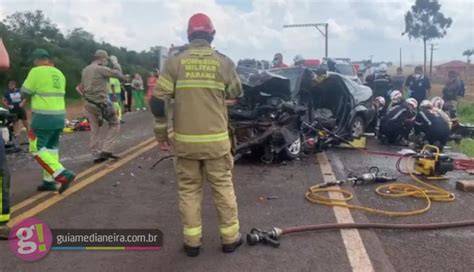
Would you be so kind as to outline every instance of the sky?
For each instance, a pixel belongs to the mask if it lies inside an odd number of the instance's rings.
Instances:
[[[193,13],[202,12],[210,16],[216,29],[214,45],[219,51],[229,56],[236,61],[242,58],[253,58],[271,60],[275,52],[282,52],[286,62],[291,64],[295,55],[300,54],[305,58],[320,58],[324,56],[324,38],[315,28],[282,28],[283,24],[318,23],[329,23],[329,57],[348,57],[354,60],[369,59],[371,55],[374,61],[392,61],[398,64],[400,47],[403,63],[421,63],[423,59],[423,45],[421,41],[411,40],[401,34],[404,30],[404,15],[416,0],[359,0],[355,1],[335,0],[156,0],[10,0],[0,0],[0,20],[15,12],[40,9],[64,32],[79,26],[92,33],[98,41],[106,41],[115,45],[138,51],[159,45],[167,47],[171,44],[177,45],[186,43],[187,20]],[[453,19],[453,23],[446,36],[442,39],[431,41],[437,45],[434,54],[434,62],[439,63],[455,59],[465,60],[461,52],[474,47],[474,0],[440,0],[442,13]]]

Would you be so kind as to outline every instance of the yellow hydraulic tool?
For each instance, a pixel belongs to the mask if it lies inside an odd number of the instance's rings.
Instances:
[[[443,175],[450,171],[454,171],[454,160],[448,156],[444,154],[442,154],[437,146],[429,145],[425,145],[421,151],[415,156],[415,170],[422,175],[429,177],[438,177]]]

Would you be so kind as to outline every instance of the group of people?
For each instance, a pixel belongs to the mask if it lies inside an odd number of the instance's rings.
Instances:
[[[175,167],[178,180],[179,204],[183,226],[184,250],[187,256],[194,257],[199,255],[202,241],[201,206],[204,179],[210,182],[218,214],[219,230],[223,252],[228,253],[234,252],[243,242],[239,224],[237,203],[232,180],[233,159],[231,153],[231,143],[228,131],[227,105],[235,104],[235,100],[242,92],[241,82],[231,59],[210,47],[216,32],[210,18],[204,14],[198,12],[189,19],[187,31],[189,46],[168,59],[160,77],[148,79],[149,106],[155,118],[154,132],[161,150],[168,150],[172,147],[175,157]],[[63,193],[75,179],[75,174],[59,163],[58,143],[65,122],[65,90],[66,78],[58,68],[54,67],[46,50],[37,48],[33,53],[34,66],[31,70],[21,89],[21,97],[31,101],[32,112],[32,121],[29,130],[30,150],[44,171],[44,179],[38,190],[56,190],[56,182],[60,185],[58,192]],[[130,110],[130,93],[135,102],[143,95],[133,92],[144,89],[143,82],[138,75],[132,81],[128,75],[123,75],[118,61],[103,50],[97,50],[92,63],[83,69],[80,83],[76,89],[84,98],[87,115],[91,125],[91,148],[95,157],[94,162],[119,159],[112,153],[120,125],[114,103],[120,104],[118,92],[121,88],[114,78],[122,82],[125,90],[125,95],[123,100]],[[4,179],[0,179],[2,199],[0,203],[0,238],[8,238],[9,202],[9,183]],[[0,68],[7,69],[9,65],[8,55],[0,39]],[[172,113],[173,137],[169,132],[169,122]],[[6,165],[5,154],[0,152],[1,165]],[[146,109],[145,104],[136,103],[136,110]],[[171,98],[175,101],[173,110],[171,110]],[[14,95],[16,104],[18,99]],[[108,67],[110,61],[112,67]]]
[[[378,110],[378,137],[383,142],[394,144],[399,143],[403,145],[416,145],[427,143],[436,145],[442,149],[447,142],[451,133],[452,122],[456,120],[456,107],[459,96],[464,95],[464,85],[455,72],[450,71],[448,81],[443,89],[443,97],[436,96],[429,100],[431,85],[429,78],[424,75],[421,66],[415,67],[414,74],[404,78],[401,67],[397,68],[397,75],[390,77],[386,72],[386,66],[381,65],[378,71],[372,74],[366,76],[366,84],[372,88],[376,97],[374,101],[375,108]],[[406,92],[407,99],[404,98],[404,90]]]

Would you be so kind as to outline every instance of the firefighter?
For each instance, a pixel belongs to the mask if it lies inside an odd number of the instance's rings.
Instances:
[[[404,99],[401,91],[395,90],[390,93],[390,100],[388,108],[389,111],[392,107],[403,104],[404,103]]]
[[[297,67],[303,67],[305,63],[305,60],[302,55],[299,54],[295,56],[293,60],[294,61],[294,65],[292,66]]]
[[[415,134],[420,135],[422,132],[424,135],[424,139],[430,144],[438,146],[442,150],[444,146],[445,146],[450,135],[450,129],[448,123],[437,110],[433,110],[433,104],[428,100],[424,100],[420,105],[420,109],[415,121]]]
[[[4,240],[8,238],[10,230],[7,224],[10,219],[10,178],[8,166],[6,158],[5,147],[3,137],[0,137],[0,239]],[[4,71],[8,70],[10,65],[9,56],[1,38],[0,39],[0,71]]]
[[[436,111],[447,121],[450,128],[451,130],[453,122],[448,113],[443,110],[443,109],[445,102],[441,97],[438,96],[431,98],[432,108],[435,112]]]
[[[382,117],[381,115],[386,104],[385,98],[381,96],[379,96],[374,99],[374,109],[377,111],[378,117]]]
[[[233,159],[231,153],[231,144],[228,131],[228,119],[226,101],[233,100],[241,94],[242,88],[233,62],[226,56],[212,49],[210,45],[214,38],[215,30],[209,17],[199,12],[189,19],[188,32],[189,48],[170,57],[167,61],[150,100],[150,105],[152,112],[156,118],[154,131],[161,150],[167,150],[172,142],[176,160],[176,171],[178,179],[179,203],[183,225],[184,249],[187,256],[194,257],[199,255],[202,237],[201,206],[204,177],[208,180],[212,188],[214,201],[217,208],[220,234],[223,252],[228,253],[235,251],[243,242],[239,230],[238,210],[232,180]],[[168,138],[167,125],[169,105],[172,98],[174,99],[173,139]]]
[[[407,144],[407,139],[409,134],[413,127],[413,122],[416,115],[416,110],[418,105],[416,100],[412,98],[408,98],[405,103],[397,105],[388,110],[385,116],[381,119],[380,124],[380,129],[379,138],[383,144],[387,141],[391,144],[394,144],[398,142],[403,145]]]
[[[113,61],[114,69],[107,67],[109,57],[107,52],[99,49],[95,53],[93,62],[83,69],[80,86],[81,92],[86,102],[84,106],[91,126],[90,144],[95,163],[100,163],[110,159],[116,160],[120,158],[113,154],[113,149],[117,139],[120,128],[120,124],[114,108],[109,98],[108,89],[108,80],[111,78],[123,78],[120,67],[116,61]],[[104,120],[109,123],[107,128],[103,127]],[[101,139],[104,134],[105,139]],[[101,132],[105,129],[105,133]]]
[[[393,86],[391,77],[387,74],[387,65],[383,63],[379,66],[377,73],[375,73],[373,82],[373,86],[371,86],[374,91],[374,96],[382,96],[387,99],[389,99],[389,92],[392,88]]]
[[[373,105],[373,109],[375,110],[376,114],[375,118],[373,120],[369,125],[369,129],[374,130],[377,134],[380,128],[380,121],[383,116],[385,113],[384,109],[386,104],[385,101],[385,99],[381,96],[374,98]]]
[[[36,188],[40,191],[51,191],[56,190],[56,182],[61,184],[58,191],[61,193],[68,188],[70,184],[75,178],[75,173],[63,167],[59,160],[59,140],[65,124],[65,91],[66,81],[62,72],[50,64],[48,51],[41,49],[35,49],[32,54],[32,58],[35,67],[31,69],[26,79],[23,84],[21,91],[24,97],[31,100],[32,117],[31,128],[28,133],[29,141],[29,150],[33,154],[35,159],[43,169],[43,184]]]

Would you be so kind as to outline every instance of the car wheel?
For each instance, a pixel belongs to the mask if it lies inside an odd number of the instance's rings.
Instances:
[[[281,153],[283,159],[290,160],[294,160],[294,159],[298,158],[301,153],[303,145],[302,143],[301,136],[301,134],[295,141],[284,149]]]
[[[356,116],[353,120],[351,126],[351,134],[353,138],[359,138],[364,135],[365,129],[365,122],[363,118],[359,116]]]

